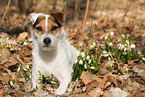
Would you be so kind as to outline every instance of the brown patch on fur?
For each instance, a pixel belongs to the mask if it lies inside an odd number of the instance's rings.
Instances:
[[[60,27],[57,26],[59,26],[55,20],[55,18],[53,16],[49,15],[48,19],[47,23],[48,22],[47,28],[47,32],[46,31],[46,27],[45,22],[46,21],[45,16],[43,16],[39,17],[34,25],[33,24],[35,35],[37,32],[37,34],[41,36],[41,35],[45,33],[45,31],[47,33],[52,33],[50,34],[57,35],[55,34],[60,33]],[[54,26],[59,27],[57,29],[52,31],[52,29]],[[39,26],[42,30],[42,31],[37,29]]]

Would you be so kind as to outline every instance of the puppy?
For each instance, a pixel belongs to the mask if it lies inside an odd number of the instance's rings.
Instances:
[[[41,13],[31,13],[30,15],[31,25],[29,25],[30,30],[31,30],[33,41],[33,47],[32,54],[33,58],[32,77],[32,86],[33,88],[40,87],[40,81],[38,80],[40,76],[38,75],[37,74],[39,70],[44,76],[51,76],[53,73],[53,77],[54,75],[60,83],[58,89],[56,89],[55,93],[58,95],[64,94],[65,93],[69,83],[70,83],[72,76],[71,78],[72,68],[73,64],[76,57],[75,55],[76,55],[78,51],[72,46],[66,38],[66,31],[65,33],[63,26],[62,28],[62,23],[64,15],[64,14],[60,12],[56,12],[56,13],[45,14]]]

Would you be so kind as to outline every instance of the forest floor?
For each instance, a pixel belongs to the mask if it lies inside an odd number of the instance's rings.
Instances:
[[[74,71],[76,71],[72,75],[75,80],[72,81],[69,86],[66,93],[61,96],[64,97],[127,97],[145,97],[145,13],[144,9],[145,9],[144,3],[142,0],[127,4],[117,1],[113,3],[100,1],[98,5],[98,9],[94,13],[94,19],[88,16],[84,33],[81,29],[82,25],[82,20],[78,20],[74,27],[74,21],[65,24],[65,30],[68,34],[68,38],[73,46],[77,49],[82,52],[79,56],[77,62],[74,63]],[[56,82],[50,81],[50,83],[53,83],[53,88],[51,84],[43,84],[43,89],[32,90],[31,85],[31,79],[32,57],[31,53],[32,49],[32,38],[30,33],[27,28],[27,21],[24,24],[24,19],[27,17],[23,14],[11,11],[9,18],[10,21],[4,21],[0,29],[0,93],[0,97],[4,96],[5,97],[50,97],[57,96],[53,93],[53,89],[57,88],[59,84]],[[6,28],[3,24],[6,24],[10,27]],[[16,8],[11,7],[10,10],[14,10]],[[22,27],[22,24],[26,25],[25,27]],[[79,66],[80,69],[76,68]],[[82,63],[79,61],[82,60]]]

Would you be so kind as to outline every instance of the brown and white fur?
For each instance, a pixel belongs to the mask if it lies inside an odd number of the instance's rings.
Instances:
[[[72,68],[76,55],[78,51],[72,46],[66,38],[66,32],[65,32],[63,27],[62,26],[62,22],[64,14],[60,12],[56,12],[56,13],[45,14],[41,13],[31,13],[30,15],[31,25],[29,25],[32,34],[33,40],[33,47],[32,54],[33,58],[32,77],[32,86],[33,88],[37,87],[35,86],[40,87],[39,75],[37,74],[39,70],[44,76],[51,76],[52,74],[57,78],[60,83],[58,89],[56,89],[55,93],[58,95],[64,94],[65,93],[69,83],[70,83],[71,79]]]

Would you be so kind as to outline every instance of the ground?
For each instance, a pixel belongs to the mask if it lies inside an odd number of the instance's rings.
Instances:
[[[78,58],[74,64],[74,68],[73,79],[68,88],[66,92],[62,97],[106,97],[145,97],[145,11],[145,0],[139,0],[138,1],[132,0],[98,0],[98,2],[91,0],[89,10],[85,24],[84,33],[82,28],[83,16],[78,18],[74,20],[70,14],[69,16],[67,11],[71,11],[64,8],[60,5],[69,2],[69,0],[67,1],[57,2],[55,10],[57,11],[62,11],[67,14],[63,26],[64,26],[71,44],[77,49],[83,53],[78,54]],[[44,96],[49,97],[56,96],[53,92],[54,89],[58,87],[58,83],[52,79],[48,79],[41,76],[41,78],[45,79],[42,89],[32,90],[31,87],[31,79],[32,57],[31,53],[32,49],[32,42],[31,33],[29,32],[28,25],[29,20],[28,17],[28,12],[20,13],[15,5],[12,1],[6,14],[5,19],[1,21],[0,30],[0,96],[15,97],[21,97],[26,96],[30,97],[37,96],[35,97]],[[43,12],[52,11],[53,6],[51,4],[48,6],[48,2],[44,0],[40,1],[38,0],[34,10],[31,12]],[[1,7],[1,13],[0,18],[2,19],[6,11],[7,1],[5,7]],[[85,6],[84,8],[84,13],[78,12],[79,15],[85,13]],[[45,10],[47,6],[48,10]],[[78,6],[82,6],[81,4]]]

